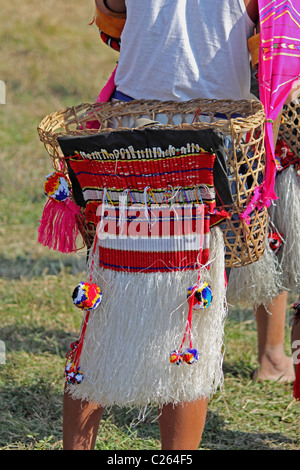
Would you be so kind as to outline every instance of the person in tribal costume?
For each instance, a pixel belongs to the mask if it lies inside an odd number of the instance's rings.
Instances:
[[[164,450],[197,449],[201,440],[206,416],[208,399],[222,384],[223,337],[226,314],[226,286],[224,274],[224,242],[222,233],[218,226],[211,225],[206,247],[209,253],[208,259],[201,257],[200,265],[186,246],[181,249],[185,256],[178,259],[178,247],[173,248],[172,269],[160,265],[157,272],[151,272],[156,261],[149,254],[145,266],[139,264],[145,255],[136,258],[128,254],[128,250],[145,252],[142,245],[129,248],[119,241],[116,246],[110,239],[96,239],[90,251],[89,263],[94,267],[92,282],[101,285],[102,300],[83,325],[85,335],[80,356],[80,370],[69,367],[66,374],[69,378],[64,397],[64,449],[93,449],[103,408],[114,406],[137,406],[142,410],[151,404],[158,404],[162,446]],[[98,101],[144,99],[183,101],[195,98],[222,99],[250,99],[250,58],[247,41],[253,34],[258,15],[257,0],[209,0],[96,0],[95,20],[103,40],[121,52],[118,65]],[[194,306],[192,326],[185,338],[192,332],[193,343],[197,348],[178,349],[189,311],[189,320]],[[157,177],[163,171],[154,169],[149,187],[154,190],[153,197],[158,199],[163,187],[156,187]],[[134,196],[145,197],[148,187],[145,182],[137,179],[134,183]],[[74,296],[79,305],[85,298],[85,286],[79,286]],[[117,185],[110,180],[106,197],[114,200]],[[174,165],[172,160],[156,158],[155,165]],[[199,155],[209,157],[204,138]],[[188,288],[196,302],[187,306],[187,292]],[[184,178],[179,184],[186,191],[191,184]],[[218,135],[211,135],[216,152],[218,147]],[[75,168],[77,162],[72,162],[79,178],[86,172]],[[124,193],[126,187],[120,178],[118,189]],[[187,264],[181,269],[183,260],[190,260],[195,269]],[[200,181],[194,180],[191,187],[196,188]],[[93,295],[100,295],[94,288]],[[129,268],[122,272],[124,264]]]
[[[288,292],[298,297],[300,290],[300,244],[298,227],[300,222],[300,188],[298,136],[299,134],[297,117],[289,109],[298,107],[300,93],[299,82],[296,81],[291,90],[281,111],[278,115],[274,127],[274,146],[276,162],[275,192],[278,198],[272,203],[269,209],[270,222],[268,242],[263,257],[256,263],[231,271],[227,294],[228,301],[233,304],[240,303],[252,304],[254,308],[258,334],[258,353],[259,367],[254,373],[253,378],[260,380],[273,380],[285,382],[293,382],[295,378],[293,358],[285,354],[285,329],[286,315],[288,308]],[[252,64],[256,72],[259,67],[258,54],[258,34],[249,39],[253,46],[252,51]],[[255,95],[259,97],[258,87],[254,84]],[[298,318],[295,316],[293,322]]]

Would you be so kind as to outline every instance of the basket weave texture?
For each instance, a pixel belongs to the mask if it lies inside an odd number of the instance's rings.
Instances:
[[[238,267],[250,264],[260,259],[264,251],[268,227],[268,218],[266,208],[260,211],[256,209],[251,213],[251,222],[247,224],[238,217],[244,210],[249,202],[255,188],[261,184],[265,169],[264,132],[265,115],[262,104],[258,101],[204,100],[198,99],[185,102],[164,102],[144,100],[137,100],[129,102],[83,104],[53,113],[44,118],[38,127],[39,136],[51,158],[55,170],[62,171],[67,175],[67,168],[63,154],[57,141],[58,137],[69,135],[78,136],[92,135],[103,132],[126,129],[137,127],[133,124],[140,118],[145,118],[156,121],[160,115],[164,115],[166,122],[165,127],[179,129],[200,129],[213,128],[229,139],[232,145],[225,147],[227,161],[227,171],[233,192],[234,202],[231,207],[224,207],[232,213],[232,218],[221,224],[226,248],[225,261],[227,267]],[[92,120],[98,123],[99,129],[90,129],[89,124]],[[90,228],[86,227],[87,234]]]
[[[288,145],[290,149],[296,156],[300,156],[300,97],[297,98],[299,99],[292,101],[288,104],[284,106],[282,115],[283,119],[279,129],[279,135]]]

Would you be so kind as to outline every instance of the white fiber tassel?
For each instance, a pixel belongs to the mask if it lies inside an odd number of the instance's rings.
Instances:
[[[299,294],[300,282],[300,181],[293,166],[290,166],[276,176],[275,191],[278,197],[274,204],[269,209],[272,230],[276,230],[283,235],[283,242],[277,255],[271,249],[267,239],[265,251],[261,259],[251,265],[239,268],[233,268],[230,273],[227,293],[227,297],[229,304],[244,303],[256,307],[260,305],[267,307],[269,303],[283,291],[287,289]]]
[[[97,235],[100,239],[104,232],[104,222],[105,204],[107,191],[106,188],[103,188],[102,199],[102,203],[97,209],[97,216],[101,215],[100,216],[100,221],[98,225],[97,226]]]
[[[79,386],[68,388],[73,397],[92,400],[106,407],[114,405],[144,407],[152,403],[160,405],[194,400],[198,398],[211,396],[223,382],[223,374],[222,369],[224,324],[227,312],[224,273],[224,244],[222,232],[216,227],[211,231],[210,244],[210,256],[213,261],[209,270],[202,268],[201,279],[208,282],[213,292],[213,300],[208,309],[194,312],[192,325],[193,345],[200,353],[199,359],[195,364],[178,366],[169,362],[169,354],[181,342],[185,328],[188,314],[187,289],[197,282],[198,270],[193,271],[158,273],[128,273],[99,269],[95,271],[93,279],[101,288],[103,293],[101,306],[91,313],[82,352],[80,366],[85,378]],[[97,259],[94,266],[98,266]]]
[[[275,191],[278,197],[274,206],[270,207],[270,213],[271,219],[277,230],[283,234],[284,242],[279,250],[278,257],[283,273],[283,284],[285,288],[299,294],[300,286],[300,179],[292,165],[276,176]]]
[[[119,208],[120,206],[119,213],[119,218],[118,225],[120,228],[120,234],[123,234],[124,229],[125,225],[127,222],[127,201],[128,191],[127,189],[123,191],[123,193],[119,198],[119,203],[120,201]]]
[[[240,304],[245,304],[251,307],[256,307],[260,305],[266,306],[283,290],[281,269],[275,254],[271,249],[266,239],[266,244],[265,251],[261,259],[252,264],[238,268],[232,268],[230,272],[227,293],[227,297],[228,303],[233,305]]]
[[[152,226],[155,224],[157,219],[155,215],[148,206],[147,195],[148,190],[152,189],[148,186],[144,188],[144,212],[146,220],[147,220],[150,231],[151,231]]]

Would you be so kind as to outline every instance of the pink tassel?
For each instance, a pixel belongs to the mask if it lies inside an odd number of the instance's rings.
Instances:
[[[243,219],[248,226],[251,222],[251,218],[250,214],[256,207],[258,210],[262,210],[264,206],[269,207],[271,203],[271,199],[267,200],[266,198],[262,203],[261,197],[262,197],[263,186],[264,182],[261,186],[256,187],[249,203],[243,213],[240,214],[239,217],[242,221]]]
[[[69,197],[64,201],[57,201],[50,196],[44,208],[38,231],[38,242],[51,249],[65,253],[73,252],[77,250],[76,241],[79,231],[78,222],[77,218],[80,214],[79,208]]]

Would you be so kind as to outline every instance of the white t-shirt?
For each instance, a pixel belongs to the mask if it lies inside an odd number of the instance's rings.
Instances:
[[[246,40],[253,34],[254,24],[248,15],[243,0],[126,0],[127,18],[121,37],[121,45],[120,56],[115,79],[117,90],[135,99],[186,100],[197,98],[220,99],[250,99],[250,59]]]

